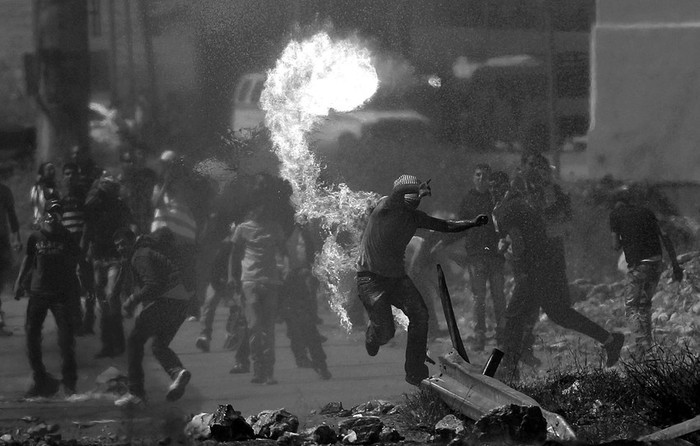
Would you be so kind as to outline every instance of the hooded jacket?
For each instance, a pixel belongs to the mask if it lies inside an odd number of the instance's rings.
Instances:
[[[141,236],[137,241],[131,261],[135,282],[138,286],[138,290],[133,296],[135,303],[146,302],[159,298],[166,298],[185,301],[189,301],[194,293],[194,287],[180,262],[173,246],[173,233],[165,228],[148,235]]]

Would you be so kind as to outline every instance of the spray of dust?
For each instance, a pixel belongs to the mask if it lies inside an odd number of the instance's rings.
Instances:
[[[330,306],[338,314],[342,326],[348,331],[352,327],[345,308],[352,296],[357,248],[369,209],[380,198],[376,193],[351,191],[345,184],[330,186],[320,184],[319,177],[322,169],[309,148],[306,135],[332,111],[345,112],[361,107],[375,94],[379,86],[379,78],[369,50],[357,38],[333,39],[325,32],[319,32],[307,40],[290,42],[282,53],[273,69],[268,72],[266,84],[261,96],[261,105],[266,114],[265,124],[269,128],[274,150],[281,162],[280,174],[292,184],[297,212],[297,218],[301,221],[310,220],[319,222],[327,237],[314,267],[314,273],[330,291]]]

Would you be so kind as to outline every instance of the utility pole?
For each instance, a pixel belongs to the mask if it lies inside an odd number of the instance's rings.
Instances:
[[[555,38],[552,22],[552,15],[553,1],[549,0],[541,0],[546,44],[547,112],[548,133],[549,151],[552,155],[557,177],[560,177],[561,159],[560,148],[558,142],[558,135],[555,76],[555,59],[556,55]]]
[[[149,6],[147,0],[139,0],[140,13],[145,57],[145,61],[147,69],[147,77],[149,96],[148,98],[152,115],[151,117],[157,125],[159,121],[159,97],[157,87],[157,82],[155,66],[155,58],[152,40],[152,29],[151,18],[149,12]]]
[[[110,92],[112,107],[119,98],[118,72],[117,59],[117,35],[116,28],[115,5],[115,0],[108,0],[109,35],[109,45],[110,57],[109,61],[110,77]]]
[[[130,113],[133,113],[137,99],[136,94],[135,65],[133,42],[132,9],[131,11],[131,0],[124,0],[125,32],[127,51],[127,64],[129,88],[128,90],[129,104],[129,109]]]
[[[36,98],[38,112],[36,162],[55,161],[64,157],[72,145],[89,145],[88,122],[88,107],[90,96],[90,86],[87,1],[83,0],[34,0],[33,7],[37,87]]]

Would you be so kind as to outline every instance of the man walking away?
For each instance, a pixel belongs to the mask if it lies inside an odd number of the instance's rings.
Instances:
[[[120,184],[114,177],[106,176],[101,178],[88,196],[85,203],[86,223],[83,244],[87,247],[88,257],[93,261],[95,289],[95,295],[100,307],[100,328],[102,346],[95,358],[120,356],[125,350],[125,339],[119,297],[113,292],[120,261],[112,236],[118,229],[132,225],[133,221],[130,210],[119,196]],[[94,310],[87,306],[84,324],[86,331],[92,328],[92,320],[94,316]]]
[[[611,333],[572,308],[568,293],[567,281],[558,275],[564,274],[562,267],[554,263],[561,260],[558,255],[557,247],[547,236],[544,222],[540,213],[527,203],[521,182],[515,179],[510,189],[494,211],[494,219],[501,235],[510,239],[510,261],[514,272],[515,285],[511,299],[506,310],[506,321],[503,345],[505,355],[500,375],[508,379],[518,379],[519,375],[517,367],[527,346],[527,323],[535,319],[541,307],[551,321],[565,328],[577,331],[594,339],[602,344],[607,354],[607,366],[613,366],[618,360],[625,337],[620,333]]]
[[[123,237],[116,240],[117,248],[122,255],[128,255],[129,251],[134,250],[131,262],[134,279],[139,289],[122,304],[122,314],[128,318],[133,317],[136,308],[140,303],[144,306],[134,322],[134,326],[127,340],[128,384],[129,392],[114,402],[118,406],[143,405],[146,401],[145,382],[143,366],[144,344],[152,338],[152,350],[154,356],[172,380],[166,395],[167,401],[174,401],[181,398],[191,377],[191,373],[185,369],[178,356],[169,346],[186,317],[194,292],[194,282],[183,268],[177,252],[173,250],[175,239],[173,232],[166,227],[156,230],[152,234],[140,236],[135,245],[130,244],[131,237]]]
[[[488,284],[493,305],[496,327],[496,339],[501,342],[505,323],[505,311],[506,303],[504,291],[504,264],[505,260],[502,254],[498,252],[498,237],[493,222],[467,232],[465,238],[465,243],[470,284],[474,300],[474,315],[475,321],[473,349],[480,351],[485,348],[486,336],[486,297]],[[480,214],[492,215],[495,204],[489,188],[491,170],[488,164],[480,164],[475,167],[473,178],[474,188],[469,191],[461,204],[459,217],[463,219],[474,218]]]
[[[625,293],[625,306],[626,314],[633,338],[633,344],[630,349],[633,357],[641,357],[652,345],[651,303],[662,271],[662,244],[668,254],[673,270],[672,277],[674,281],[682,281],[684,273],[677,260],[675,249],[670,239],[661,229],[653,212],[647,208],[632,203],[629,191],[621,191],[609,220],[612,236],[612,246],[615,251],[623,250],[628,265],[627,282]]]
[[[77,381],[77,370],[75,354],[74,325],[72,319],[72,306],[79,289],[78,277],[76,272],[79,262],[84,269],[86,262],[79,247],[72,239],[69,233],[61,224],[61,208],[57,200],[47,202],[46,211],[39,230],[32,233],[28,239],[26,252],[15,285],[15,298],[19,299],[23,295],[29,294],[25,324],[27,353],[33,376],[33,383],[25,397],[48,397],[54,395],[58,390],[60,383],[47,372],[42,359],[42,327],[48,311],[52,311],[58,331],[58,342],[62,359],[62,381],[66,395],[74,394]]]
[[[450,233],[459,232],[488,223],[488,216],[480,215],[474,220],[451,221],[434,218],[417,209],[422,198],[431,194],[429,181],[424,183],[411,175],[402,175],[395,181],[391,195],[382,198],[371,213],[360,243],[357,273],[358,294],[369,316],[365,345],[367,353],[371,356],[376,356],[380,347],[390,341],[396,332],[391,307],[397,307],[408,317],[409,321],[405,360],[406,382],[416,386],[429,375],[426,359],[429,314],[423,298],[405,271],[404,254],[409,242],[419,228]]]

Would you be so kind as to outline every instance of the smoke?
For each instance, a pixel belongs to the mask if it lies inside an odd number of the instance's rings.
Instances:
[[[273,69],[268,72],[266,84],[261,96],[261,107],[266,113],[265,122],[270,131],[274,151],[281,161],[280,174],[292,185],[298,221],[317,221],[327,236],[313,271],[331,293],[330,306],[339,315],[341,324],[349,331],[351,324],[345,309],[351,295],[357,249],[368,210],[379,198],[376,193],[351,191],[345,184],[323,185],[320,181],[321,168],[313,153],[309,150],[307,135],[332,110],[339,112],[351,111],[365,104],[377,91],[380,81],[369,50],[356,38],[334,39],[326,32],[319,32],[306,40],[290,42],[282,53]]]

